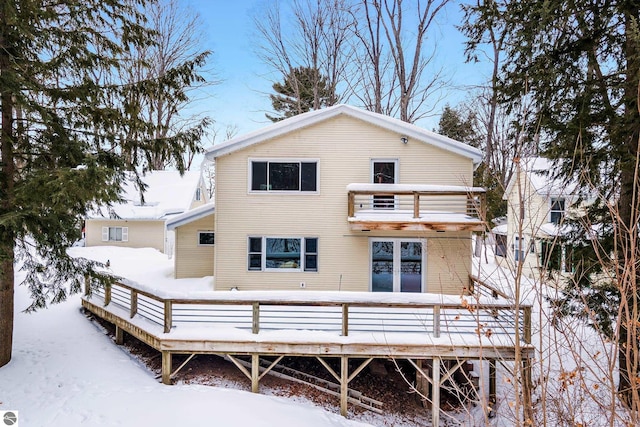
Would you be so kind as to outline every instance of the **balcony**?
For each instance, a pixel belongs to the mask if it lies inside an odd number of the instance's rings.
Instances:
[[[348,220],[351,230],[360,231],[382,230],[387,231],[405,230],[410,231],[483,231],[485,227],[486,208],[485,189],[478,187],[399,184],[354,184],[347,185],[348,197]]]

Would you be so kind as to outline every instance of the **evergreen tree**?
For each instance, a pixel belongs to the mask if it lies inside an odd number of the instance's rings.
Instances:
[[[474,17],[467,22],[466,34],[470,36],[469,44],[472,48],[483,42],[484,30],[489,23],[501,22],[506,30],[506,59],[500,75],[500,98],[507,102],[526,95],[531,97],[538,112],[530,127],[539,137],[542,154],[557,161],[552,176],[579,183],[581,201],[587,199],[597,188],[601,202],[588,205],[585,221],[589,228],[576,232],[575,239],[583,238],[583,249],[575,276],[566,290],[567,298],[560,303],[566,312],[586,317],[599,330],[618,341],[619,349],[619,392],[625,403],[636,412],[640,410],[639,349],[640,324],[638,320],[640,271],[636,264],[640,254],[638,235],[638,195],[640,191],[637,168],[640,121],[637,98],[640,80],[640,37],[639,33],[640,7],[639,2],[589,0],[570,2],[556,0],[506,1],[482,1],[468,8],[467,13]],[[603,268],[612,275],[612,281],[594,280]],[[598,224],[597,233],[589,224]]]
[[[273,109],[281,114],[281,116],[272,116],[266,113],[266,117],[275,122],[306,112],[319,109],[326,106],[330,106],[337,97],[328,85],[326,77],[322,76],[319,70],[309,67],[298,67],[292,69],[289,74],[282,83],[274,83],[273,90],[277,93],[270,95]]]
[[[468,112],[465,118],[463,112],[458,109],[452,108],[447,103],[440,118],[437,132],[440,134],[481,149],[483,139],[477,130],[476,118],[474,112]],[[507,207],[505,202],[502,198],[504,187],[496,175],[492,173],[488,165],[485,158],[474,172],[474,186],[482,187],[487,190],[486,197],[487,209],[485,221],[491,225],[494,219],[505,216]]]
[[[173,93],[197,80],[196,68],[204,61],[204,55],[177,65],[157,78],[136,82],[107,82],[106,76],[121,69],[129,51],[152,46],[154,33],[145,28],[144,0],[105,0],[33,1],[3,0],[0,6],[0,95],[2,133],[0,137],[0,367],[10,362],[12,349],[14,292],[14,265],[27,271],[24,285],[28,286],[32,299],[31,310],[64,300],[70,293],[79,291],[84,276],[97,286],[115,279],[99,272],[100,263],[68,257],[65,249],[80,238],[81,222],[87,210],[118,200],[121,183],[129,176],[137,177],[149,169],[151,154],[160,151],[173,158],[178,169],[183,171],[182,151],[186,148],[195,149],[203,128],[190,128],[163,140],[155,138],[154,125],[141,117],[139,99],[167,88]]]

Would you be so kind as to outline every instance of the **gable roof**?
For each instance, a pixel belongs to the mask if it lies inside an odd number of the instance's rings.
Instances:
[[[147,186],[144,196],[144,204],[141,204],[140,192],[132,178],[126,180],[121,191],[123,202],[114,204],[110,207],[105,207],[88,213],[87,218],[92,219],[161,219],[187,211],[190,207],[196,191],[201,181],[201,171],[186,171],[182,177],[177,171],[152,171],[140,178]]]
[[[475,165],[479,164],[482,158],[482,153],[479,149],[409,123],[397,119],[344,104],[334,106],[308,112],[278,122],[261,129],[232,139],[209,148],[206,153],[206,159],[211,160],[268,140],[341,115],[352,117],[397,133],[401,136],[420,141],[471,159]]]
[[[575,185],[565,183],[562,179],[549,176],[553,173],[554,167],[553,162],[549,159],[541,157],[527,157],[519,160],[519,166],[521,170],[529,180],[535,192],[543,197],[570,197],[575,191]],[[516,183],[518,174],[516,170],[512,175],[504,192],[503,199],[507,200]]]

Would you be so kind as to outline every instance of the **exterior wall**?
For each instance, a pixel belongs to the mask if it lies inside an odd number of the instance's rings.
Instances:
[[[228,290],[233,287],[241,289],[299,289],[302,282],[307,290],[326,290],[366,291],[370,289],[370,237],[382,236],[427,238],[427,291],[459,294],[468,283],[467,277],[471,266],[470,233],[400,232],[358,232],[350,230],[347,220],[347,183],[371,183],[371,159],[398,159],[398,184],[468,185],[472,183],[473,165],[471,160],[415,140],[402,144],[399,134],[348,117],[340,116],[216,159],[216,174],[223,179],[216,181],[216,239],[215,290]],[[247,271],[248,241],[249,237],[318,237],[318,272],[267,272]],[[290,159],[317,159],[319,174],[318,192],[311,194],[262,194],[248,193],[249,158]],[[441,270],[446,263],[446,272]]]
[[[200,196],[201,194],[200,200],[196,200],[196,189],[194,189],[194,192],[191,204],[188,209],[191,210],[197,207],[201,206],[205,204],[209,201],[208,198],[206,188],[203,179],[201,178],[198,184],[198,188],[200,189]]]
[[[214,219],[215,215],[208,216],[176,228],[175,253],[175,279],[182,278],[214,276],[215,246],[198,246],[198,231],[214,231]]]
[[[115,246],[137,248],[149,247],[163,252],[165,247],[165,224],[164,220],[111,220],[87,219],[85,225],[85,242],[86,246]],[[102,227],[128,227],[128,241],[124,242],[114,241],[102,241]]]
[[[539,255],[541,248],[540,242],[533,239],[540,227],[548,221],[550,208],[548,199],[537,193],[526,174],[520,173],[520,186],[514,185],[508,199],[507,265],[514,270],[517,266],[514,247],[515,237],[521,234],[525,241],[526,249],[523,264],[523,273],[529,277],[537,277],[540,273]],[[524,219],[520,220],[520,203],[524,204]]]

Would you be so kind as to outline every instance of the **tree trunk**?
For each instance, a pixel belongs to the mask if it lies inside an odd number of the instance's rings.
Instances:
[[[638,316],[639,306],[637,285],[640,281],[638,275],[640,271],[633,268],[638,252],[638,222],[638,185],[636,173],[640,117],[637,98],[639,89],[640,57],[640,42],[636,33],[636,21],[639,14],[638,6],[628,5],[625,9],[625,55],[627,62],[625,96],[625,110],[624,123],[627,135],[623,142],[623,156],[624,162],[621,166],[620,184],[620,196],[617,208],[620,223],[618,241],[618,260],[619,270],[617,276],[621,293],[621,305],[619,324],[619,381],[618,390],[621,400],[632,410],[636,411],[640,409],[640,396],[637,378],[639,371],[640,359],[638,340]]]
[[[15,235],[13,225],[0,225],[0,367],[6,365],[11,360],[12,350],[14,306],[14,245]],[[13,118],[14,104],[12,94],[4,86],[0,95],[1,122],[0,147],[0,217],[15,211],[14,183],[15,175],[15,168],[13,150]],[[5,30],[0,30],[0,73],[3,77],[10,72],[10,56],[11,47],[7,41]],[[5,22],[4,14],[0,12],[0,22]],[[10,81],[10,77],[5,79]]]

